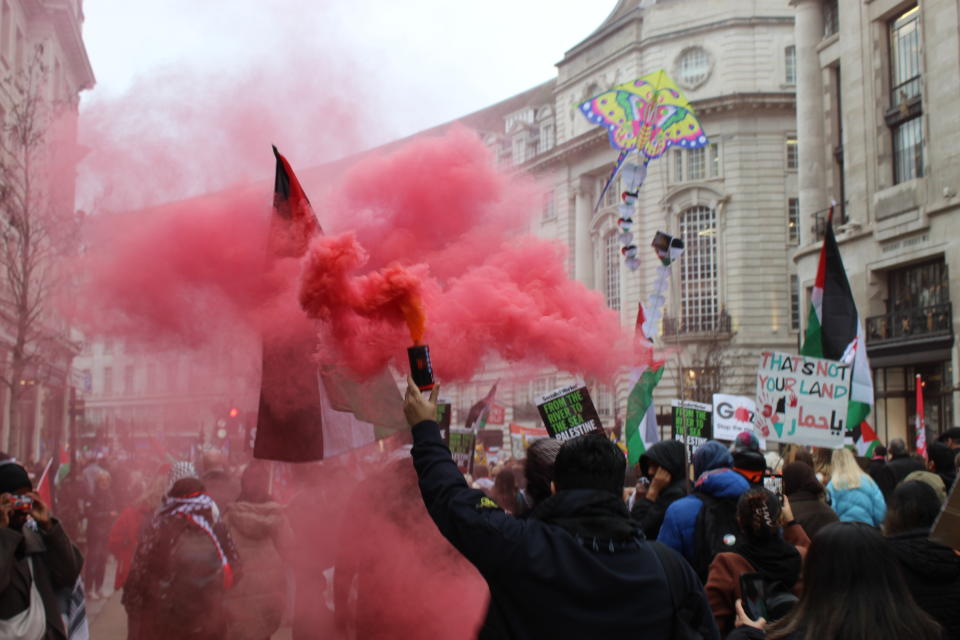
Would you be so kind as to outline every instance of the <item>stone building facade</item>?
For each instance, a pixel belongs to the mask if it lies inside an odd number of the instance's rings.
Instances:
[[[929,436],[956,424],[960,389],[955,380],[959,357],[953,330],[959,317],[951,302],[960,295],[960,196],[960,112],[955,105],[960,81],[960,7],[949,0],[902,1],[898,0],[846,1],[794,0],[796,53],[801,243],[793,257],[806,306],[817,268],[817,252],[829,203],[837,200],[834,227],[861,318],[865,321],[867,350],[873,368],[876,404],[872,419],[883,442],[898,436],[914,443],[915,375],[921,373]]]
[[[466,119],[498,152],[499,163],[530,171],[553,186],[548,202],[531,231],[568,244],[570,273],[589,287],[602,293],[608,305],[619,311],[623,326],[633,327],[639,302],[648,298],[658,262],[648,244],[658,229],[683,238],[688,249],[673,269],[671,289],[657,343],[669,367],[654,395],[659,411],[668,411],[671,399],[681,397],[708,401],[714,391],[753,395],[757,362],[761,349],[797,350],[800,312],[791,253],[799,240],[794,12],[786,0],[693,2],[620,0],[600,27],[563,55],[556,79]],[[635,273],[624,267],[615,233],[620,189],[611,189],[596,212],[594,206],[615,159],[605,131],[587,121],[576,107],[584,100],[604,90],[662,68],[671,74],[694,107],[711,144],[699,150],[674,150],[649,164],[635,233],[642,265]],[[499,403],[507,407],[507,422],[530,424],[536,420],[531,398],[570,379],[565,373],[545,371],[531,380],[498,390]],[[629,390],[626,373],[611,385],[588,381],[605,424],[612,427],[617,410],[622,416]],[[485,375],[458,391],[455,407],[463,411],[487,391],[492,380],[507,374],[506,368],[491,365]]]

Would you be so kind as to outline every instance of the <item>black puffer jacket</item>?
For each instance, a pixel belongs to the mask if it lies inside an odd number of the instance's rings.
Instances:
[[[901,567],[909,589],[918,605],[944,627],[944,639],[960,639],[960,558],[950,548],[928,540],[929,530],[923,529],[890,536],[888,540]]]
[[[879,473],[879,478],[877,483],[888,503],[892,497],[893,492],[897,485],[910,473],[914,471],[921,471],[925,470],[923,463],[919,460],[910,456],[904,455],[892,458]]]
[[[672,483],[660,492],[655,501],[644,498],[636,498],[631,511],[631,517],[639,523],[647,539],[655,540],[662,525],[667,508],[675,501],[687,495],[688,487],[684,472],[684,446],[680,441],[666,440],[654,444],[640,459],[641,473],[646,477],[651,461],[671,472]]]

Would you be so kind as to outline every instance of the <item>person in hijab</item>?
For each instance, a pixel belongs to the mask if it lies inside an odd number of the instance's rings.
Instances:
[[[803,462],[792,462],[783,469],[783,490],[790,502],[794,517],[811,539],[815,536],[820,529],[829,524],[839,520],[838,516],[826,502],[826,492],[824,487],[817,479],[816,474],[812,467]]]

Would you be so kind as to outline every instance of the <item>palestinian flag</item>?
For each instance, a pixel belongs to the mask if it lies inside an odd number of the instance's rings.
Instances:
[[[54,485],[59,486],[63,480],[70,472],[71,468],[69,452],[65,446],[61,446],[59,454],[59,458],[54,479]]]
[[[819,259],[818,271],[811,297],[811,306],[803,345],[800,351],[802,355],[843,361],[852,366],[851,399],[848,408],[846,426],[859,455],[871,457],[873,450],[879,443],[875,432],[867,421],[874,399],[872,377],[867,355],[863,324],[858,314],[832,226],[833,210],[831,206]]]
[[[470,407],[464,426],[468,429],[479,430],[485,428],[494,401],[497,389],[498,381],[496,381],[486,396]]]
[[[634,369],[631,374],[632,388],[627,402],[626,423],[626,438],[628,453],[628,461],[630,466],[636,465],[648,447],[659,440],[659,433],[653,401],[653,391],[659,382],[665,369],[664,362],[653,362],[653,346],[643,327],[646,321],[644,308],[641,303],[638,307],[635,335],[635,348],[638,358],[643,364]]]
[[[401,395],[395,383],[386,371],[367,381],[359,381],[340,367],[325,367],[322,372],[313,358],[316,347],[316,330],[312,322],[299,310],[295,296],[291,296],[284,322],[265,327],[263,338],[261,391],[254,447],[254,458],[291,462],[314,461],[351,450],[392,434],[405,427]],[[268,237],[270,269],[281,259],[301,259],[306,253],[311,239],[322,231],[306,195],[286,158],[273,147],[276,163],[274,209]]]

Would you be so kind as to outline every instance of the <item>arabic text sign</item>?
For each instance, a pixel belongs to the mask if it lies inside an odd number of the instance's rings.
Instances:
[[[706,404],[689,401],[672,400],[671,404],[673,421],[672,428],[673,439],[686,442],[689,459],[697,448],[713,437],[712,418],[712,407]]]
[[[585,385],[573,384],[553,391],[537,398],[538,412],[551,437],[564,441],[595,431],[604,434],[599,417]]]
[[[776,352],[764,352],[761,356],[757,379],[757,412],[756,425],[762,436],[774,441],[832,448],[843,446],[847,409],[850,393],[850,371],[848,367],[836,361]]]

